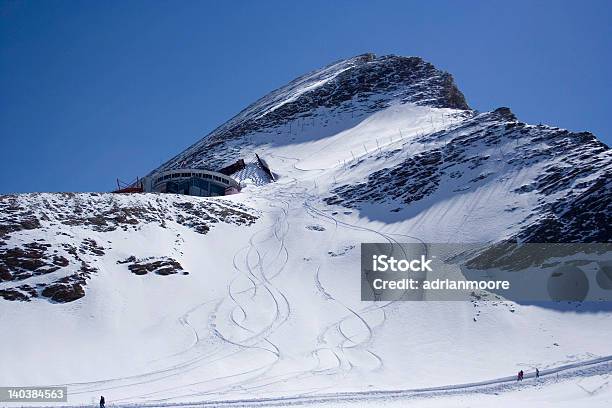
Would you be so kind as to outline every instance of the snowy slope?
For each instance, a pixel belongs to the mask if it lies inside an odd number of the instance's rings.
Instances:
[[[566,384],[579,382],[601,388],[592,405],[607,406],[610,399],[608,358],[611,354],[612,315],[604,305],[570,304],[561,309],[508,302],[360,302],[359,251],[360,242],[493,242],[513,238],[535,242],[610,242],[610,150],[591,135],[520,123],[506,107],[485,114],[470,110],[449,76],[419,58],[362,56],[343,61],[306,75],[269,94],[161,167],[220,167],[241,158],[251,162],[255,152],[264,157],[278,178],[270,184],[252,162],[236,178],[247,181],[241,195],[207,199],[169,195],[47,194],[1,197],[0,252],[6,272],[0,282],[0,325],[7,328],[0,349],[0,384],[69,384],[70,403],[92,402],[104,394],[109,402],[159,405],[200,401],[254,400],[224,405],[268,406],[295,403],[347,406],[402,406],[412,402],[429,407],[461,404],[490,405],[487,393],[503,393],[507,405],[517,401],[545,401],[561,389],[578,404],[586,402],[580,390],[569,391]],[[57,301],[44,295],[44,288],[76,273],[82,262],[93,271],[81,277],[82,297]],[[536,390],[517,387],[508,377],[523,368],[528,374],[536,367],[552,370]],[[17,280],[15,262],[24,261],[29,244],[45,244],[42,267],[22,262]],[[455,384],[456,393],[428,389]],[[68,266],[54,264],[54,255],[66,258]],[[466,383],[485,381],[475,392]],[[344,392],[331,401],[326,394]],[[552,372],[561,366],[560,379]]]

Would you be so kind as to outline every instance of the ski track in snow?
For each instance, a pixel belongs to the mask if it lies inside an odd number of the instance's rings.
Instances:
[[[191,328],[194,334],[195,342],[180,354],[185,354],[198,346],[200,342],[200,335],[189,323],[189,316],[205,305],[216,303],[209,319],[211,332],[224,343],[237,348],[231,355],[252,349],[262,350],[274,355],[275,360],[267,365],[225,377],[211,379],[239,380],[228,385],[198,393],[189,393],[178,397],[203,396],[236,388],[247,389],[248,383],[254,381],[251,377],[241,380],[240,376],[256,374],[262,375],[273,367],[281,358],[281,352],[278,347],[268,339],[271,333],[288,319],[290,314],[290,304],[285,295],[273,285],[272,280],[282,272],[287,263],[288,253],[283,240],[289,228],[288,215],[289,201],[280,200],[280,205],[269,203],[270,207],[280,212],[272,225],[252,234],[248,247],[239,249],[235,254],[233,261],[234,268],[240,276],[247,276],[253,286],[247,290],[233,291],[231,282],[227,289],[227,297],[216,301],[209,301],[192,309],[179,318],[182,324]],[[125,388],[148,383],[162,381],[172,376],[185,374],[204,365],[228,357],[221,346],[169,368],[141,375],[80,384],[67,384],[72,389],[71,394],[82,394],[107,391],[118,388]],[[255,331],[243,325],[248,317],[247,309],[237,300],[236,296],[250,291],[252,299],[259,295],[271,298],[275,305],[275,311],[272,319]],[[225,336],[213,323],[221,312],[222,306],[230,302],[236,307],[227,314],[228,321],[249,334],[245,339],[235,340]],[[264,240],[276,239],[279,249],[270,262],[272,264],[279,258],[283,259],[276,271],[265,271],[264,264],[268,258],[268,253],[261,253],[258,247],[257,236],[269,234],[271,229],[272,235]],[[141,398],[151,398],[171,391],[201,385],[205,382],[199,382],[168,388],[163,388],[152,392],[124,397],[117,401],[130,401]],[[242,319],[239,323],[234,316],[236,309],[242,313]],[[287,381],[287,376],[276,381]],[[301,372],[292,376],[300,376],[305,373]],[[260,346],[262,342],[271,348]],[[262,385],[267,386],[275,382]]]
[[[508,376],[477,382],[400,390],[380,390],[332,393],[313,395],[300,395],[292,397],[280,397],[245,399],[218,400],[178,403],[108,404],[107,406],[124,407],[260,407],[281,406],[322,405],[346,402],[354,404],[367,401],[400,400],[406,401],[418,399],[468,394],[472,393],[487,394],[492,394],[515,391],[526,385],[535,385],[542,386],[573,379],[612,373],[612,356],[606,356],[586,361],[578,362],[540,370],[540,378],[535,380],[535,374],[531,372],[525,374],[525,380],[521,382],[516,382],[516,376]],[[54,405],[54,407],[69,408],[84,406],[80,405]]]

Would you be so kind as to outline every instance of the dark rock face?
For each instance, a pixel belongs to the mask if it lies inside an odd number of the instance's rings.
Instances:
[[[56,254],[57,250],[52,250],[52,245],[35,242],[28,243],[7,249],[0,245],[0,281],[11,282],[27,281],[39,276],[49,275],[62,270],[72,270],[71,274],[55,279],[51,284],[39,283],[35,287],[27,284],[0,291],[0,296],[6,300],[29,301],[40,296],[48,298],[57,303],[64,303],[79,299],[84,295],[84,286],[93,273],[97,273],[97,268],[93,267],[84,259],[84,255],[99,256],[105,255],[103,249],[94,239],[85,239],[79,248],[66,244],[61,245],[70,259],[65,256]]]
[[[48,258],[46,254],[50,244],[43,244],[35,242],[23,244],[23,247],[6,248],[0,248],[0,281],[17,281],[24,280],[30,277],[52,273],[59,269],[65,261],[60,258]]]
[[[406,204],[423,199],[437,189],[440,183],[442,156],[441,150],[436,150],[423,154],[418,154],[407,159],[399,165],[392,168],[383,169],[370,174],[366,182],[356,185],[346,185],[338,187],[332,190],[333,196],[323,198],[329,204],[341,204],[347,207],[358,207],[358,203],[366,201],[373,202],[383,202],[389,199],[399,200]]]
[[[337,186],[324,200],[328,204],[360,209],[362,203],[397,202],[406,206],[419,201],[435,202],[437,192],[460,194],[497,177],[509,177],[530,166],[537,165],[539,170],[531,182],[513,190],[517,194],[536,194],[538,204],[521,224],[520,232],[510,239],[533,243],[612,242],[612,151],[588,132],[574,133],[546,126],[528,126],[518,121],[509,108],[500,108],[492,112],[474,116],[453,129],[423,136],[417,142],[433,147],[409,156],[397,165],[379,170],[370,174],[364,183]],[[486,151],[497,152],[494,160]],[[441,139],[445,145],[439,147]],[[398,150],[392,154],[403,154]]]
[[[30,297],[27,295],[17,290],[11,289],[7,289],[5,290],[0,290],[0,297],[4,299],[4,300],[13,301],[29,301]]]
[[[31,211],[23,208],[18,204],[15,196],[5,195],[0,195],[0,199],[3,203],[1,208],[5,216],[3,221],[0,225],[0,238],[4,237],[13,232],[24,230],[30,230],[40,228],[40,222]]]
[[[145,275],[149,273],[153,273],[164,276],[180,273],[184,275],[188,275],[188,272],[184,271],[180,263],[174,259],[167,257],[137,259],[136,257],[132,256],[122,261],[118,261],[119,264],[127,264],[130,271],[137,275]]]
[[[192,146],[154,171],[185,167],[204,168],[211,170],[219,169],[241,155],[240,151],[232,141],[240,140],[245,146],[251,143],[245,136],[263,130],[276,128],[296,119],[308,120],[315,117],[317,110],[323,109],[336,112],[358,112],[362,114],[374,112],[386,107],[391,103],[410,103],[441,108],[470,109],[450,74],[437,69],[431,64],[418,57],[385,56],[377,57],[372,54],[366,54],[338,62],[300,77],[260,99]],[[290,143],[286,139],[278,143]]]
[[[49,298],[53,301],[60,303],[65,303],[74,301],[82,298],[85,294],[83,287],[79,284],[76,283],[72,284],[55,284],[48,286],[42,291],[42,295]]]
[[[583,191],[569,194],[558,201],[546,206],[544,210],[544,216],[537,222],[529,225],[516,237],[525,242],[566,242],[570,243],[589,242],[612,242],[612,177],[610,173],[596,179]]]
[[[499,116],[500,119],[510,121],[516,121],[517,119],[513,112],[507,107],[502,107],[495,109],[492,113]]]

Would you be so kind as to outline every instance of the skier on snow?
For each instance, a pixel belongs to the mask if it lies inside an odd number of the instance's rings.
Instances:
[[[100,398],[100,403],[99,401],[100,408],[105,408],[105,399],[102,395]]]

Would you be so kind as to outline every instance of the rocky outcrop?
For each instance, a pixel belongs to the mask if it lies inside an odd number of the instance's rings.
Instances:
[[[134,256],[132,256],[122,261],[118,261],[119,264],[127,264],[128,269],[133,273],[137,275],[145,275],[149,273],[152,273],[163,276],[181,273],[183,275],[188,275],[189,273],[183,270],[183,268],[179,262],[172,258],[166,257],[151,257],[143,259],[139,259]]]
[[[99,262],[111,247],[99,237],[118,231],[129,232],[138,231],[151,223],[163,229],[170,222],[176,223],[200,234],[206,234],[217,224],[251,225],[258,218],[257,214],[244,205],[222,200],[194,199],[182,196],[149,194],[124,195],[108,194],[27,194],[11,196],[0,196],[0,229],[2,233],[0,243],[0,299],[14,301],[30,301],[36,298],[45,298],[54,303],[72,302],[85,296],[87,284],[94,274],[99,273]],[[158,275],[187,274],[178,261],[168,258],[136,260],[129,265],[129,269],[136,274],[154,273]]]

